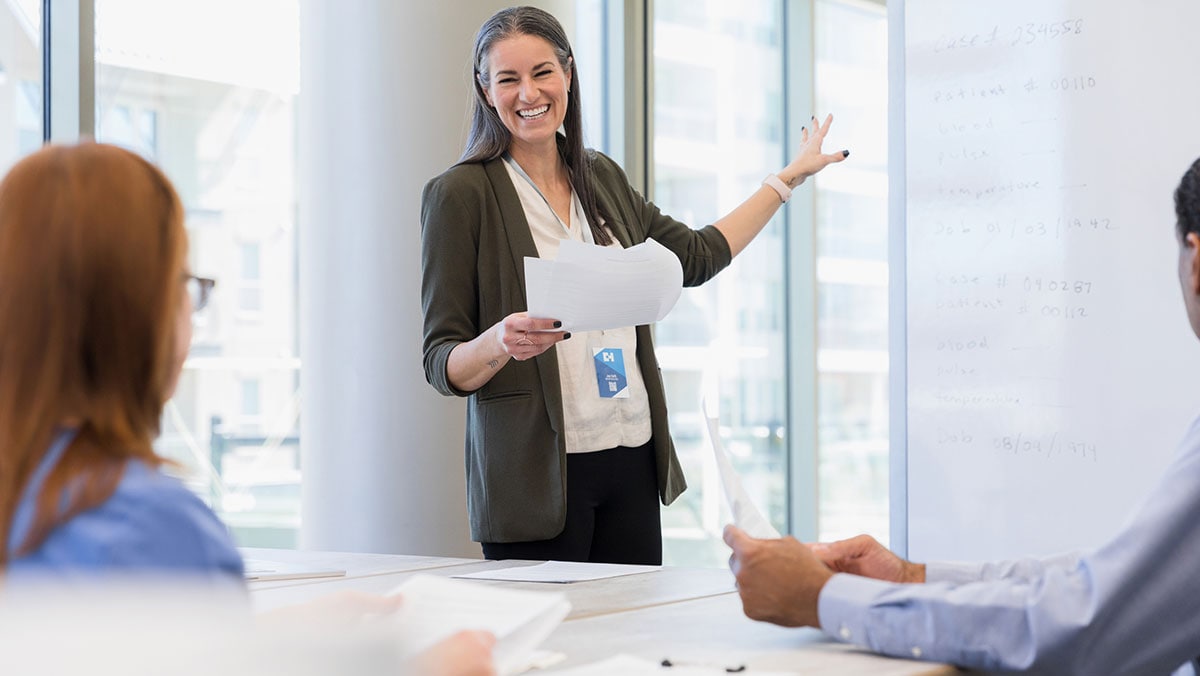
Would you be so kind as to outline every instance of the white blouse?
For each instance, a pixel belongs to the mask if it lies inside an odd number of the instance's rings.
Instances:
[[[651,438],[651,424],[648,398],[636,355],[637,340],[635,326],[605,331],[573,332],[570,339],[559,342],[555,348],[559,366],[565,428],[566,453],[592,452],[621,446],[638,447]],[[540,258],[553,259],[557,257],[560,240],[568,238],[580,241],[592,241],[584,235],[589,226],[577,194],[572,190],[570,222],[564,225],[534,185],[506,159],[505,166],[520,198]],[[629,394],[628,398],[602,398],[594,361],[596,349],[621,349]],[[621,244],[614,236],[611,246],[620,248]]]

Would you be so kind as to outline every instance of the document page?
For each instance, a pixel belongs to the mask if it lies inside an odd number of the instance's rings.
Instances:
[[[568,583],[609,578],[658,571],[660,566],[550,561],[532,566],[517,566],[481,571],[453,576],[459,578],[556,583]]]
[[[711,411],[707,400],[702,400],[701,405],[719,473],[724,494],[734,520],[734,524],[755,538],[778,538],[782,536],[762,514],[745,490],[740,477],[733,466],[720,438],[720,427],[719,416],[714,407]]]
[[[486,630],[496,635],[497,642],[493,652],[498,672],[502,674],[518,673],[529,665],[535,650],[565,617],[571,608],[566,596],[556,592],[536,592],[508,589],[428,575],[416,575],[389,593],[401,595],[403,602],[396,616],[401,640],[408,654],[416,653],[461,630]]]
[[[626,249],[598,246],[570,240],[561,242],[557,259],[525,258],[526,290],[529,317],[558,319],[566,331],[582,331],[603,330],[654,323],[664,318],[677,302],[682,290],[682,268],[676,255],[652,239]]]
[[[346,571],[341,569],[323,568],[309,565],[257,559],[244,559],[244,573],[246,581],[271,581],[346,576]]]

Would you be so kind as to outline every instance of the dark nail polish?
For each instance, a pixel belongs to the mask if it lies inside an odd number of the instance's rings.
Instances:
[[[850,152],[849,150],[843,150],[842,153],[844,158],[849,156]]]
[[[559,328],[562,326],[562,322],[558,320],[554,321],[553,326],[555,328]]]
[[[802,127],[802,132],[806,131],[806,127]]]
[[[564,334],[563,339],[564,340],[568,339],[570,338],[572,334],[568,332]]]

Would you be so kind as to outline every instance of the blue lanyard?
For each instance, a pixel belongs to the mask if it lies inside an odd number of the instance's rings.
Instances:
[[[511,155],[506,152],[503,156],[504,161],[518,173],[537,193],[542,199],[551,213],[562,228],[568,240],[572,238],[570,229],[557,214],[541,190]],[[589,244],[595,244],[594,236],[585,218],[581,216],[575,208],[576,196],[572,189],[571,209],[580,223],[583,241]]]

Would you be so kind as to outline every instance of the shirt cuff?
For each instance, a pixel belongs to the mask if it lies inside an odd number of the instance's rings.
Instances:
[[[976,563],[938,562],[925,564],[925,583],[950,583],[955,585],[976,582],[984,580],[984,564]]]
[[[889,582],[848,574],[836,574],[827,581],[818,598],[818,617],[822,630],[833,639],[862,646],[879,653],[915,659],[929,659],[928,648],[921,648],[918,635],[921,630],[903,624],[893,625],[878,613],[872,612],[884,599],[920,585]]]
[[[867,611],[878,596],[898,584],[845,573],[839,573],[834,575],[827,581],[818,597],[818,617],[821,628],[829,636],[840,641],[862,645],[867,645],[865,622],[868,615]]]

